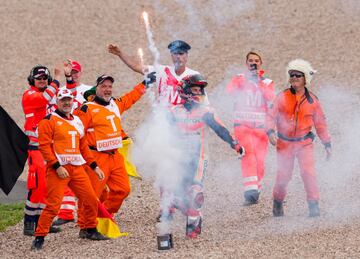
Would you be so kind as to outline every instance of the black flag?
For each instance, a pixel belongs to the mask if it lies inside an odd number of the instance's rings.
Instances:
[[[0,188],[8,195],[14,186],[18,178],[22,172],[28,156],[28,147],[29,139],[17,125],[2,107],[0,105]]]

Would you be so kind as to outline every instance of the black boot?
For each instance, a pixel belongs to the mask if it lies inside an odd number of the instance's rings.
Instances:
[[[43,236],[40,236],[36,237],[34,241],[32,243],[31,250],[41,250],[43,246],[44,242],[44,238]]]
[[[35,231],[35,224],[36,226],[35,222],[31,221],[24,221],[24,227],[23,234],[29,236],[33,236]]]
[[[61,232],[61,228],[59,227],[54,227],[52,224],[49,229],[49,233],[57,233]],[[39,219],[38,217],[37,222],[33,223],[35,224],[34,231],[35,232],[38,225],[38,219]]]
[[[72,222],[74,222],[74,219],[68,220],[60,218],[57,219],[57,220],[53,222],[52,226],[58,226]]]
[[[320,212],[319,208],[318,201],[308,201],[309,215],[309,217],[318,217],[320,216]]]
[[[244,206],[248,206],[250,205],[257,204],[259,198],[259,194],[258,190],[247,190],[249,191],[245,191],[244,196],[245,199]]]
[[[280,217],[284,216],[283,203],[283,201],[279,201],[275,200],[273,202],[273,216],[276,217]]]
[[[49,233],[58,233],[62,231],[63,230],[59,227],[58,227],[51,225],[49,231]]]
[[[193,218],[191,221],[189,217],[187,217],[186,230],[186,237],[192,239],[198,238],[196,237],[201,234],[202,226],[202,218],[200,215],[198,218],[194,220]]]
[[[87,239],[99,241],[100,240],[107,240],[111,239],[107,237],[98,232],[96,228],[88,228],[87,230],[86,237]]]
[[[85,229],[80,229],[79,234],[79,238],[85,239],[87,234],[87,230]]]

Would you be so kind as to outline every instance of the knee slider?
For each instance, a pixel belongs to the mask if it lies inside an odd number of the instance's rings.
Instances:
[[[200,209],[202,206],[204,202],[204,195],[202,191],[201,193],[197,193],[194,199],[194,204],[197,209]]]
[[[198,185],[193,185],[191,189],[191,195],[190,195],[192,203],[194,209],[200,209],[202,206],[204,202],[204,196],[203,192],[202,187]]]

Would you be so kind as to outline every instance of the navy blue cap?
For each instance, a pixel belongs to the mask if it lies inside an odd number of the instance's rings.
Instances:
[[[44,75],[48,77],[50,74],[50,73],[47,67],[40,65],[37,66],[32,69],[32,75],[35,79],[39,77]]]
[[[98,76],[96,83],[97,83],[96,86],[97,86],[102,83],[106,80],[110,80],[113,84],[114,82],[114,78],[111,76],[107,75],[103,75],[99,77]]]
[[[191,48],[191,46],[187,43],[181,40],[175,40],[168,45],[168,50],[169,48],[170,52],[175,54],[178,53],[187,53]]]

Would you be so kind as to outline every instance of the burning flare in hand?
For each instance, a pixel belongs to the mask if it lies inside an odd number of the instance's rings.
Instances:
[[[150,25],[149,22],[148,13],[144,11],[142,14],[145,24],[145,25],[147,29]]]
[[[138,54],[140,59],[140,63],[142,68],[143,73],[144,71],[144,63],[143,56],[143,52],[142,48],[139,48],[138,50]]]

